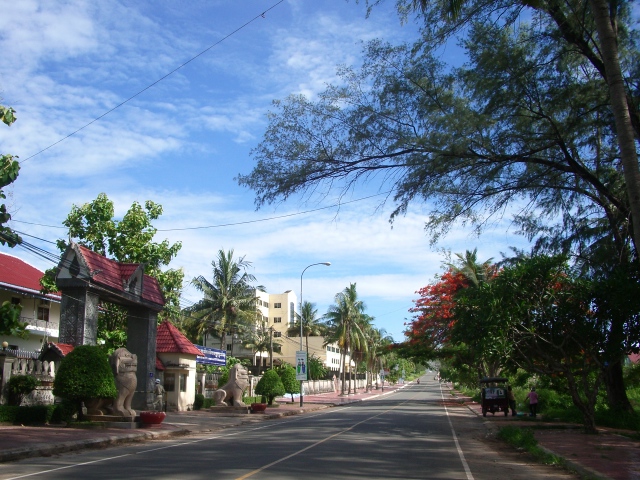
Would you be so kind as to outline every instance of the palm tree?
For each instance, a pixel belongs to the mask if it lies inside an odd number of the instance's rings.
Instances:
[[[365,337],[359,322],[360,318],[364,311],[365,307],[364,303],[358,299],[356,288],[356,284],[352,283],[342,291],[335,295],[335,305],[330,306],[325,317],[329,326],[330,332],[327,343],[335,342],[341,347],[343,369],[341,395],[345,394],[344,388],[346,381],[346,355],[353,348],[362,348],[360,344],[365,343]]]
[[[385,355],[386,348],[393,343],[393,338],[387,334],[386,330],[382,328],[378,329],[373,326],[367,333],[368,349],[366,359],[367,368],[369,375],[368,389],[371,389],[372,380],[378,367],[383,368],[383,358]]]
[[[213,277],[211,283],[203,276],[196,277],[190,283],[204,295],[203,299],[187,309],[188,313],[193,314],[198,320],[200,334],[214,332],[220,337],[220,348],[223,349],[225,336],[233,328],[237,328],[243,324],[249,324],[255,320],[256,298],[255,290],[265,290],[262,286],[254,287],[250,284],[256,281],[255,277],[246,271],[251,265],[243,256],[236,261],[233,257],[233,248],[227,252],[221,249],[216,260],[212,261]]]
[[[270,366],[272,366],[273,352],[281,352],[281,343],[278,339],[273,339],[273,331],[262,326],[249,332],[244,338],[243,346],[253,351],[254,363],[255,366],[255,353],[269,352],[270,358]]]
[[[288,337],[296,337],[300,336],[300,323],[302,320],[302,331],[306,341],[306,349],[308,359],[309,357],[309,336],[319,336],[324,334],[326,330],[325,324],[318,318],[314,303],[304,301],[299,315],[296,315],[296,322],[288,328],[287,333]]]
[[[455,254],[458,258],[457,264],[450,263],[446,265],[451,269],[453,273],[459,273],[465,276],[473,286],[477,287],[481,284],[490,281],[495,271],[495,265],[492,263],[494,258],[490,258],[482,263],[478,263],[477,256],[477,248],[471,252],[467,250],[464,255],[457,253]]]

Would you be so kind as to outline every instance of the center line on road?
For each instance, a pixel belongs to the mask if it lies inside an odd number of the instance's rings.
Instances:
[[[347,432],[360,425],[370,420],[385,414],[399,407],[401,403],[389,409],[365,419],[360,421],[345,429],[316,442],[304,448],[255,470],[235,479],[236,480],[244,480],[253,476],[271,467],[296,456],[304,452]],[[349,406],[344,409],[350,408]]]

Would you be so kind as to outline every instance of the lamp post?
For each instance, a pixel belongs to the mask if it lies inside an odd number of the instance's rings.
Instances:
[[[300,351],[304,350],[303,349],[303,340],[302,342],[303,334],[303,323],[304,319],[302,314],[303,310],[303,302],[302,298],[303,286],[303,276],[306,270],[311,267],[317,265],[322,265],[329,266],[332,264],[329,262],[320,262],[318,263],[311,264],[304,268],[301,274],[300,285]],[[303,398],[303,380],[300,380],[300,407],[302,407],[304,403]],[[307,359],[307,372],[308,370],[308,357]]]

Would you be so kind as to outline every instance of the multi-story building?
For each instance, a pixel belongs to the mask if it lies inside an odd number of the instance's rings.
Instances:
[[[13,304],[22,306],[20,320],[27,324],[28,337],[24,338],[9,336],[0,340],[7,343],[9,349],[39,352],[44,344],[58,341],[61,296],[57,294],[51,294],[45,295],[40,292],[40,280],[44,273],[21,259],[4,253],[0,253],[0,304],[9,301]]]
[[[280,352],[274,352],[274,362],[295,365],[295,352],[300,350],[300,340],[299,331],[294,334],[289,330],[295,326],[298,313],[296,312],[297,296],[293,291],[289,290],[281,294],[271,294],[264,292],[256,291],[258,309],[262,324],[259,328],[272,329],[273,338],[281,347]],[[308,355],[313,355],[321,360],[329,371],[342,372],[340,350],[336,344],[324,345],[325,337],[321,336],[309,336]],[[266,365],[269,353],[262,353],[259,363]],[[307,350],[306,338],[302,338],[302,350]]]

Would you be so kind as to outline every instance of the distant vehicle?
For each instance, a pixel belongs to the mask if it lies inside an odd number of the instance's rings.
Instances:
[[[494,413],[502,411],[506,417],[509,411],[509,405],[507,395],[507,387],[506,385],[509,379],[500,377],[486,377],[480,380],[481,392],[481,401],[482,413],[486,418],[487,412]]]

